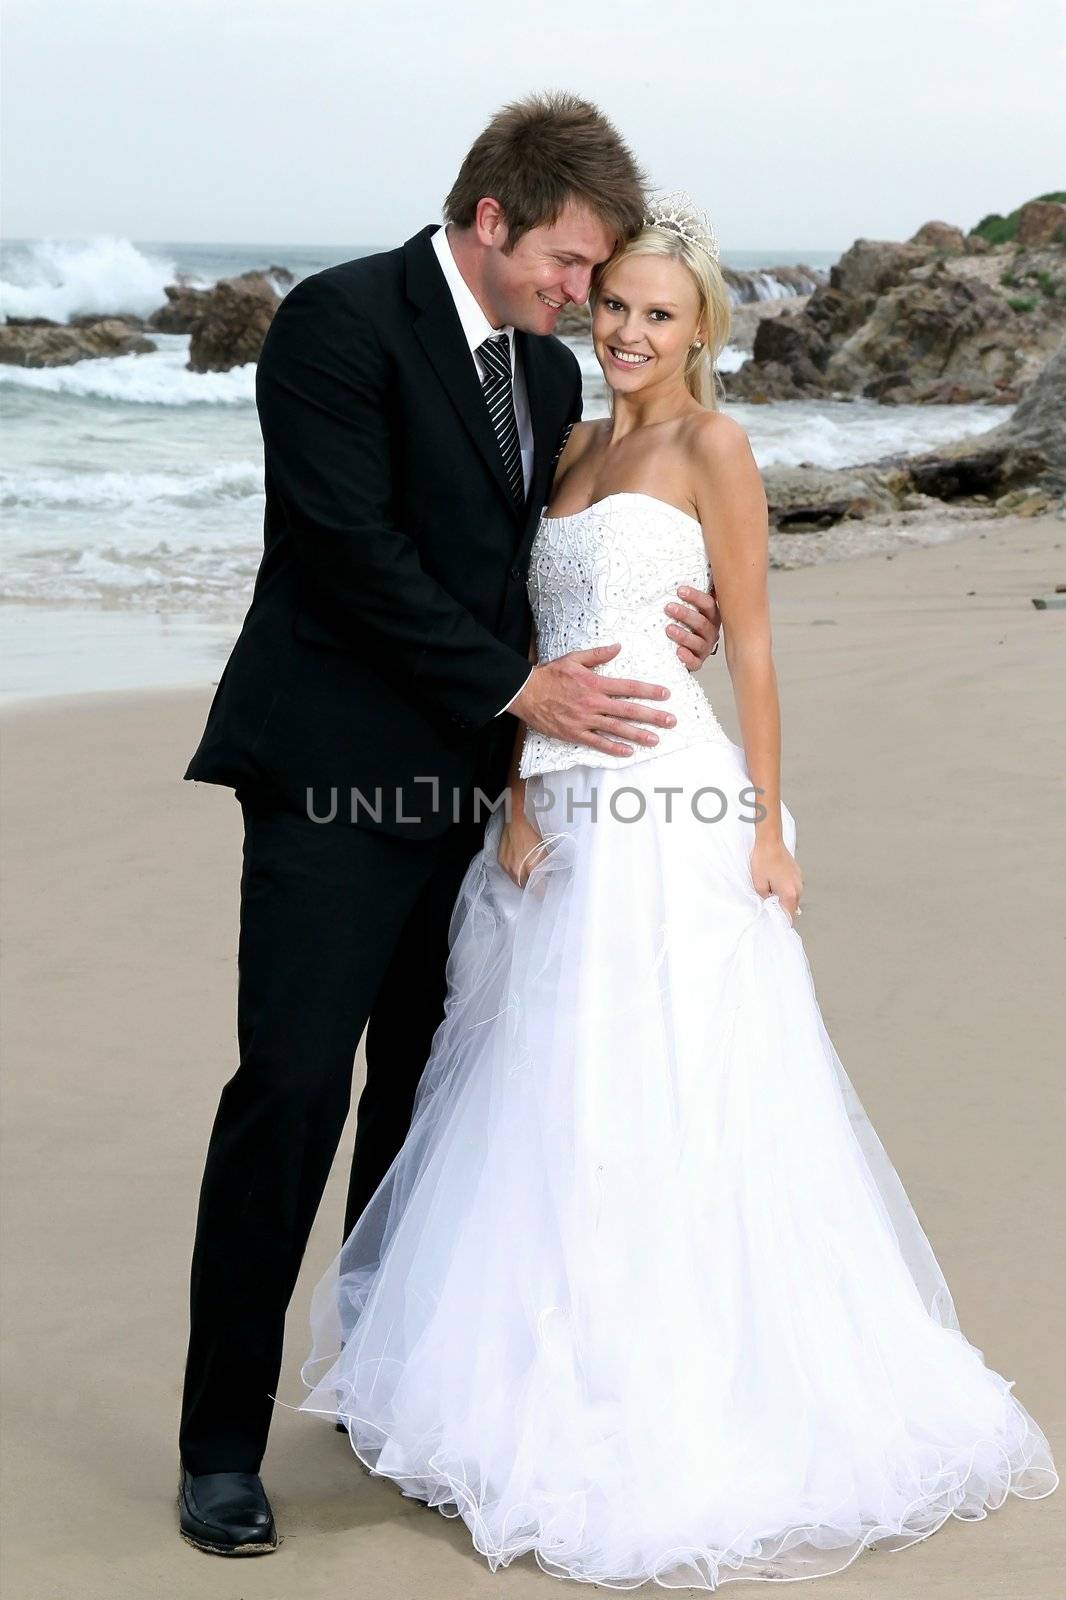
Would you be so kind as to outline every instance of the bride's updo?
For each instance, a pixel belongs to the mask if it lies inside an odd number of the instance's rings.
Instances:
[[[732,316],[732,301],[718,262],[718,243],[707,220],[686,195],[670,195],[650,206],[640,231],[616,250],[612,257],[595,270],[589,298],[593,307],[607,273],[627,258],[637,255],[653,254],[676,259],[685,266],[697,286],[700,306],[700,324],[708,334],[700,349],[688,351],[684,375],[686,388],[703,407],[717,411],[720,396],[724,391],[716,363],[730,336]]]

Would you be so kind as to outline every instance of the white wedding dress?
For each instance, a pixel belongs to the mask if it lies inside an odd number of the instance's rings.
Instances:
[[[838,1570],[868,1547],[899,1548],[933,1533],[948,1517],[981,1518],[1009,1494],[1038,1499],[1058,1482],[1045,1436],[960,1330],[947,1286],[923,1230],[834,1050],[821,1018],[803,945],[775,895],[763,901],[751,885],[752,807],[743,749],[727,737],[666,633],[664,608],[679,583],[710,585],[701,527],[676,507],[641,493],[618,493],[571,515],[541,520],[528,582],[541,658],[616,640],[623,648],[602,671],[667,684],[678,723],[655,746],[618,759],[528,733],[522,755],[527,807],[548,842],[523,891],[498,866],[499,811],[467,871],[452,918],[448,998],[402,1150],[314,1294],[304,1409],[343,1419],[360,1460],[446,1515],[461,1517],[492,1569],[530,1552],[546,1573],[627,1590],[643,1583],[712,1589],[731,1579],[816,1577]],[[783,806],[786,844],[795,848],[795,821]]]

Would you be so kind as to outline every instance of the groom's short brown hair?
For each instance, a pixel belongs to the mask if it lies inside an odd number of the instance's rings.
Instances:
[[[569,199],[584,203],[613,231],[620,243],[640,231],[645,211],[644,177],[626,144],[607,118],[594,105],[571,94],[562,92],[530,96],[501,108],[470,149],[444,205],[444,219],[460,227],[473,226],[478,202],[487,195],[495,199],[503,209],[508,229],[508,253],[528,230],[555,222]]]

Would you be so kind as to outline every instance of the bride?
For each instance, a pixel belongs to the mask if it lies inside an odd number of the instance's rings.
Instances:
[[[493,1570],[528,1552],[550,1574],[622,1589],[646,1583],[712,1589],[732,1579],[814,1577],[837,1571],[868,1548],[897,1549],[931,1534],[949,1518],[980,1519],[1010,1493],[1039,1499],[1058,1482],[1043,1432],[960,1330],[948,1288],[925,1234],[826,1034],[795,918],[802,893],[794,819],[779,794],[780,729],[767,597],[767,502],[743,429],[715,409],[714,363],[729,334],[729,304],[712,232],[685,201],[663,205],[597,275],[592,339],[612,397],[611,418],[574,427],[533,547],[528,581],[538,662],[617,641],[607,672],[668,686],[673,723],[655,735],[629,722],[596,722],[597,749],[527,730],[452,913],[448,997],[403,1148],[314,1294],[304,1409],[339,1419],[363,1465],[465,1525]],[[660,610],[679,582],[707,590],[713,572],[743,744],[733,743],[661,633]]]

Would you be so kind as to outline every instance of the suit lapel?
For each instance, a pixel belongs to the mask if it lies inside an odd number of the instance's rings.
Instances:
[[[512,516],[518,521],[520,515],[510,491],[503,460],[472,357],[453,300],[429,241],[435,230],[431,225],[406,243],[408,295],[419,309],[413,324],[414,331],[426,355],[496,483]]]
[[[524,374],[532,426],[534,449],[533,469],[527,507],[528,517],[538,517],[545,502],[549,468],[556,444],[554,409],[551,404],[550,385],[544,362],[544,341],[519,330],[516,334],[516,343]]]
[[[562,425],[561,398],[557,395],[547,354],[547,340],[518,330],[516,342],[525,377],[534,441],[534,464],[521,541],[516,552],[520,565],[527,556],[548,496]]]
[[[564,425],[567,399],[554,375],[548,349],[549,341],[519,330],[516,334],[516,349],[525,379],[533,435],[534,461],[529,494],[524,511],[518,512],[510,491],[498,443],[459,317],[430,241],[437,228],[431,224],[404,244],[407,295],[417,311],[412,326],[421,346],[495,482],[516,527],[515,557],[520,563],[526,559],[549,492],[552,473]]]

